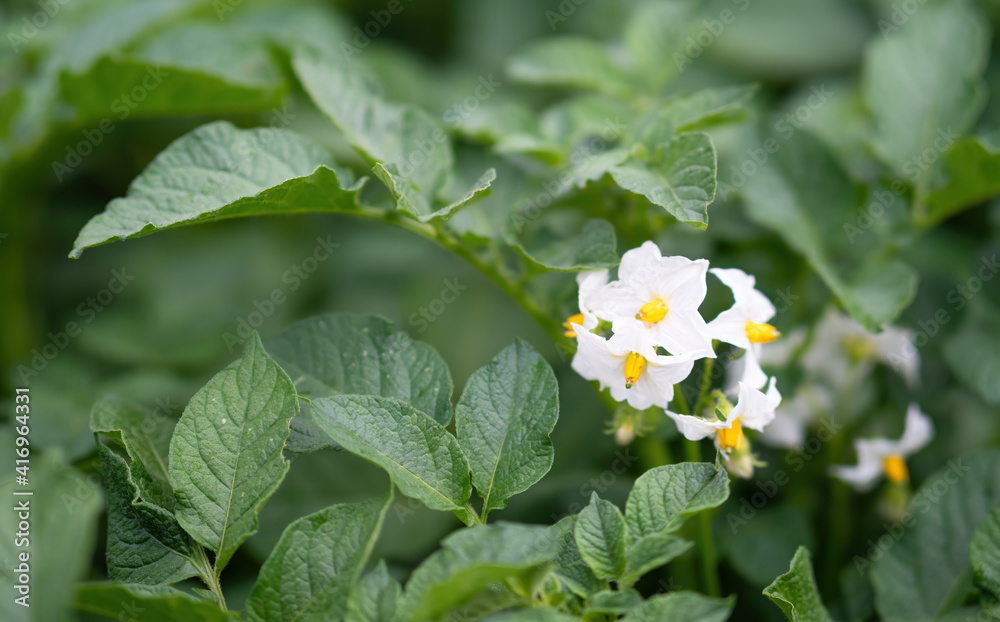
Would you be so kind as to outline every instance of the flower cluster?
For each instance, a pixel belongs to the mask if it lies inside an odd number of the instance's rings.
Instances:
[[[654,407],[665,410],[685,437],[694,441],[712,437],[731,471],[747,477],[755,464],[742,428],[762,431],[773,419],[781,398],[773,378],[769,379],[760,367],[761,345],[775,340],[779,334],[768,322],[776,313],[769,299],[755,288],[755,278],[737,269],[709,269],[708,260],[673,256],[663,257],[657,245],[650,241],[625,253],[618,269],[618,280],[609,282],[608,270],[581,273],[578,277],[580,313],[566,320],[567,335],[577,337],[578,347],[571,366],[584,378],[597,381],[615,400],[627,402],[633,409],[644,410]],[[708,417],[675,413],[668,409],[674,397],[674,386],[689,376],[696,360],[716,357],[712,341],[722,341],[744,349],[746,364],[737,384],[738,402],[733,406],[721,393],[713,399]],[[732,291],[735,304],[708,324],[698,311],[707,294],[707,275],[709,271]]]

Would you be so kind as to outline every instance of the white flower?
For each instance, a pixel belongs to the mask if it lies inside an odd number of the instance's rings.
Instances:
[[[706,275],[708,267],[707,259],[691,260],[680,256],[662,257],[658,246],[650,240],[642,245],[625,253],[618,271],[619,280],[606,285],[602,290],[598,303],[597,315],[611,321],[613,332],[630,345],[631,350],[641,353],[649,360],[656,355],[656,348],[661,347],[673,355],[691,355],[698,358],[715,356],[706,324],[698,310],[707,292]]]
[[[852,466],[835,466],[830,468],[830,474],[850,484],[861,493],[871,489],[884,474],[893,483],[904,483],[909,476],[905,458],[923,448],[932,439],[934,432],[933,425],[928,417],[921,411],[916,403],[909,405],[903,435],[898,441],[881,438],[867,439],[859,439],[854,442],[859,464]]]
[[[689,375],[693,367],[694,357],[690,355],[646,355],[630,350],[629,344],[615,335],[609,340],[585,330],[581,325],[572,324],[578,339],[578,348],[572,362],[572,368],[585,379],[599,381],[601,389],[610,388],[611,397],[618,401],[626,401],[634,408],[641,410],[654,406],[666,408],[673,396],[673,387]]]
[[[723,269],[715,268],[710,271],[732,290],[734,298],[734,306],[718,315],[708,326],[711,337],[746,350],[741,381],[756,389],[762,388],[767,383],[767,377],[759,365],[760,344],[775,340],[780,334],[768,322],[777,312],[769,299],[755,288],[755,278],[738,269]]]
[[[710,420],[695,416],[679,414],[667,411],[667,415],[673,419],[682,435],[689,440],[695,441],[714,436],[716,446],[722,451],[739,450],[743,443],[743,427],[761,431],[775,418],[775,410],[781,402],[781,396],[772,377],[766,394],[744,383],[740,383],[738,401],[724,422],[714,418]]]
[[[568,318],[564,324],[567,328],[566,337],[576,337],[576,333],[572,328],[571,324],[580,324],[586,331],[591,331],[598,326],[600,319],[594,314],[592,310],[602,289],[608,283],[608,269],[579,272],[576,277],[579,289],[578,297],[579,313]]]
[[[828,379],[834,387],[842,387],[847,381],[848,371],[853,363],[869,365],[873,359],[891,367],[904,378],[911,389],[919,384],[919,355],[912,343],[912,332],[895,326],[885,326],[880,334],[872,334],[848,316],[829,308],[816,326],[813,344],[804,355],[802,361],[803,367],[814,376]],[[866,376],[866,371],[861,369],[858,376]]]

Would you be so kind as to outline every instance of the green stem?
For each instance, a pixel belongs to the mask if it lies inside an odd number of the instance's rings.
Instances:
[[[201,546],[195,545],[195,557],[190,560],[199,573],[203,581],[216,598],[220,608],[224,611],[228,611],[225,599],[222,591],[218,573],[211,565],[204,550]]]
[[[698,544],[701,556],[703,580],[707,596],[717,597],[721,594],[717,570],[715,545],[711,527],[712,509],[700,511],[699,518],[699,531]]]
[[[489,511],[484,508],[484,512],[481,518],[472,506],[471,503],[467,503],[465,507],[466,511],[472,516],[475,525],[486,525],[486,517]]]
[[[715,359],[706,357],[702,377],[702,382],[697,401],[694,410],[695,414],[699,415],[707,404],[708,391],[711,384],[711,375]]]

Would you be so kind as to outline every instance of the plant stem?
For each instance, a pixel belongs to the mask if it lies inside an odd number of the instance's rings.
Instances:
[[[204,549],[200,546],[196,544],[196,549],[195,558],[190,560],[197,570],[203,581],[216,598],[220,608],[224,611],[228,611],[226,603],[221,587],[218,574],[209,561]]]
[[[708,391],[711,384],[711,375],[715,359],[713,358],[706,358],[705,360],[702,378],[702,382],[697,401],[695,405],[694,413],[699,416],[706,404],[706,399],[708,395]]]
[[[486,518],[488,511],[484,509],[484,513],[481,518],[470,503],[467,503],[465,507],[466,511],[472,516],[475,525],[486,525]]]

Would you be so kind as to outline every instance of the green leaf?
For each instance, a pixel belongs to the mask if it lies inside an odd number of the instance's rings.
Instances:
[[[748,217],[779,234],[787,245],[806,259],[853,317],[870,331],[878,332],[884,324],[891,323],[912,300],[916,291],[917,275],[911,267],[896,259],[863,264],[864,255],[845,233],[847,226],[857,221],[854,189],[846,173],[820,141],[803,130],[783,142],[766,166],[762,166],[748,180],[743,190]],[[846,274],[842,265],[855,267]],[[868,232],[868,237],[875,241],[875,232]]]
[[[57,452],[32,453],[28,486],[16,485],[12,467],[7,478],[0,482],[0,493],[6,501],[7,507],[0,515],[0,530],[7,535],[0,540],[0,575],[5,576],[6,593],[0,601],[0,618],[6,622],[45,622],[72,619],[67,610],[71,603],[74,584],[87,574],[92,558],[98,517],[103,507],[100,486],[63,463]],[[22,573],[16,570],[23,553],[28,553],[30,570],[28,574],[31,590],[26,607],[14,601],[22,595],[13,587]],[[27,502],[30,526],[29,543],[20,543],[14,534],[18,532],[19,510],[14,509]],[[13,448],[13,437],[4,435],[4,441]],[[44,421],[31,418],[36,426]],[[30,491],[33,495],[14,495]]]
[[[970,561],[974,572],[975,582],[983,589],[988,592],[996,599],[1000,600],[1000,506],[996,506],[976,529],[970,542],[969,551]]]
[[[687,222],[700,229],[706,229],[708,221],[707,206],[714,200],[717,182],[717,165],[715,149],[711,139],[706,133],[695,132],[678,135],[656,148],[652,160],[648,162],[634,158],[611,168],[609,172],[614,180],[620,187],[645,197],[651,202],[662,207],[680,221]]]
[[[982,108],[984,93],[981,77],[987,58],[989,34],[981,14],[966,1],[930,5],[913,14],[899,30],[873,42],[867,52],[862,75],[864,95],[874,119],[873,148],[899,176],[915,183],[918,209],[923,200],[931,174],[937,167],[929,167],[943,151],[942,145],[951,133],[960,134],[969,128]],[[925,157],[925,149],[936,154],[933,159]]]
[[[775,577],[787,571],[789,561],[801,546],[811,550],[813,543],[810,523],[804,512],[796,506],[785,504],[760,509],[751,520],[746,521],[733,510],[726,512],[726,521],[729,527],[717,541],[734,570],[753,586],[763,588]]]
[[[944,358],[957,378],[974,391],[990,404],[1000,404],[1000,384],[996,380],[1000,371],[1000,313],[995,308],[979,301],[970,305],[968,314],[954,335],[950,337],[944,347]],[[984,257],[982,265],[992,265],[993,271],[999,268],[995,254],[989,260]]]
[[[579,234],[568,239],[554,241],[536,250],[529,250],[519,243],[514,246],[531,264],[545,270],[575,271],[607,268],[618,264],[620,259],[616,251],[616,241],[615,230],[612,224],[602,219],[590,219],[585,224]]]
[[[585,610],[588,614],[610,614],[616,616],[626,614],[642,601],[642,596],[638,591],[631,589],[613,591],[606,590],[593,594],[586,599]]]
[[[228,122],[214,122],[196,129],[168,146],[131,184],[126,197],[113,200],[102,213],[92,218],[79,233],[70,256],[77,259],[85,249],[117,240],[144,236],[169,228],[230,218],[281,213],[321,212],[357,212],[355,200],[361,182],[350,188],[341,187],[341,178],[327,152],[317,144],[292,132],[267,128],[241,131]]]
[[[394,579],[389,574],[384,560],[380,560],[374,569],[369,572],[360,579],[350,594],[345,615],[345,622],[395,622],[397,615],[397,608],[401,593],[400,584]]]
[[[220,372],[193,396],[176,426],[169,450],[169,472],[177,500],[175,512],[179,523],[198,542],[216,553],[215,570],[220,572],[243,541],[257,531],[259,510],[278,487],[288,470],[282,451],[289,432],[289,422],[298,409],[295,388],[285,372],[265,352],[258,335],[254,333],[239,359]]]
[[[759,86],[755,84],[705,89],[684,97],[670,101],[655,109],[641,120],[635,133],[637,140],[645,145],[648,150],[653,151],[658,145],[670,141],[676,134],[700,129],[739,118],[743,113],[745,104],[754,94]]]
[[[983,136],[963,138],[957,141],[945,156],[949,177],[948,182],[933,189],[927,199],[927,224],[932,224],[945,219],[967,208],[976,206],[1000,192],[1000,133],[993,132]]]
[[[231,618],[213,602],[198,598],[174,588],[163,586],[151,586],[114,583],[84,583],[77,587],[74,605],[77,610],[125,622],[175,622],[179,620],[196,620],[200,622],[226,622]]]
[[[596,577],[590,567],[584,560],[576,543],[575,530],[577,515],[567,515],[550,528],[552,538],[557,542],[556,566],[553,572],[554,576],[574,593],[581,597],[586,597],[607,587],[606,583]]]
[[[406,587],[400,610],[410,613],[411,622],[436,619],[443,614],[470,602],[491,585],[509,579],[520,589],[529,592],[534,581],[540,573],[547,573],[555,563],[558,543],[547,527],[502,523],[459,530],[442,541],[443,549],[430,557],[414,571]]]
[[[279,105],[286,86],[263,40],[255,34],[216,23],[185,23],[159,35],[133,52],[123,55],[119,53],[103,56],[82,72],[64,72],[59,78],[63,98],[73,106],[82,119],[118,119],[135,117],[263,110]]]
[[[668,563],[693,547],[694,543],[673,535],[665,534],[651,534],[641,538],[628,548],[625,573],[620,582],[621,585],[632,585],[647,573]]]
[[[346,609],[350,591],[363,569],[374,545],[386,513],[392,502],[392,493],[386,497],[353,504],[338,504],[296,520],[286,528],[274,550],[264,563],[247,602],[246,610],[248,619],[254,622],[329,620],[331,612],[342,612]]]
[[[93,432],[106,434],[123,446],[129,457],[129,462],[126,466],[138,489],[138,496],[167,510],[173,510],[175,501],[173,488],[170,482],[167,466],[170,441],[176,421],[158,412],[150,412],[140,406],[109,396],[97,401],[90,413],[90,427]]]
[[[653,597],[638,605],[624,618],[622,622],[724,622],[729,619],[735,603],[735,597],[724,599],[713,598],[692,592],[680,591]]]
[[[465,508],[471,494],[468,465],[457,440],[439,423],[407,403],[396,399],[362,395],[338,395],[314,400],[312,404],[313,419],[319,428],[345,449],[385,469],[403,494],[419,500],[432,509],[454,511],[469,523]]]
[[[395,329],[392,323],[382,318],[342,313],[327,313],[297,322],[266,344],[271,355],[294,380],[298,394],[311,400],[338,394],[363,394],[397,398],[410,403],[443,425],[448,425],[452,417],[451,398],[453,383],[446,363],[431,346],[411,339],[407,333]],[[301,413],[292,421],[287,450],[299,452],[312,451],[332,444],[330,438],[312,422],[312,406],[304,403]]]
[[[139,501],[139,493],[125,460],[99,441],[98,448],[101,456],[108,500],[107,515],[107,561],[109,578],[116,582],[152,585],[169,584],[197,575],[198,571],[186,558],[193,554],[189,538],[182,530],[172,514],[160,507]],[[141,505],[144,511],[142,516],[136,510],[135,505]],[[160,539],[173,545],[175,549],[168,548]],[[150,533],[155,531],[159,539]]]
[[[489,185],[495,177],[495,171],[487,170],[461,200],[442,206],[442,195],[452,181],[454,158],[450,139],[440,123],[419,107],[387,102],[380,95],[373,79],[356,64],[352,65],[338,55],[324,56],[301,50],[293,56],[293,67],[302,85],[322,112],[326,114],[341,131],[349,143],[373,166],[375,174],[387,187],[396,199],[399,210],[421,221],[449,217],[457,210],[489,194]]]
[[[681,463],[650,469],[637,479],[626,503],[626,521],[628,528],[628,540],[630,548],[646,536],[676,531],[687,516],[702,510],[719,506],[725,501],[729,493],[729,481],[725,469],[717,469],[710,463]]]
[[[699,8],[697,4],[680,0],[665,1],[650,1],[639,3],[629,16],[624,28],[623,39],[635,75],[644,82],[650,91],[657,92],[683,70],[683,63],[677,63],[677,56],[685,45],[695,23]]]
[[[513,79],[524,83],[542,86],[585,89],[615,95],[628,94],[630,89],[627,76],[614,60],[606,47],[597,41],[576,37],[547,38],[530,45],[508,61],[507,72]]]
[[[483,500],[483,514],[506,507],[508,498],[526,490],[541,479],[553,465],[554,451],[549,436],[558,418],[558,384],[550,366],[529,344],[518,339],[494,358],[489,364],[473,373],[468,382],[456,409],[456,430],[459,444],[470,463],[473,483]]]
[[[813,574],[809,550],[799,546],[792,560],[788,572],[776,578],[762,593],[780,607],[790,622],[833,622],[821,601]]]
[[[575,525],[575,540],[581,555],[597,577],[609,581],[618,581],[625,572],[626,560],[626,527],[625,520],[617,506],[610,502],[600,499],[594,491],[589,504],[580,512]]]
[[[875,561],[857,556],[853,560],[859,572],[870,571],[876,599],[876,608],[881,618],[890,621],[931,620],[944,613],[942,609],[952,591],[971,578],[969,548],[974,531],[1000,503],[1000,450],[991,451],[953,460],[944,468],[927,479],[912,499],[908,515],[901,522],[891,526],[890,535],[898,540]]]
[[[576,622],[578,618],[550,609],[526,609],[506,612],[485,618],[484,622]]]

